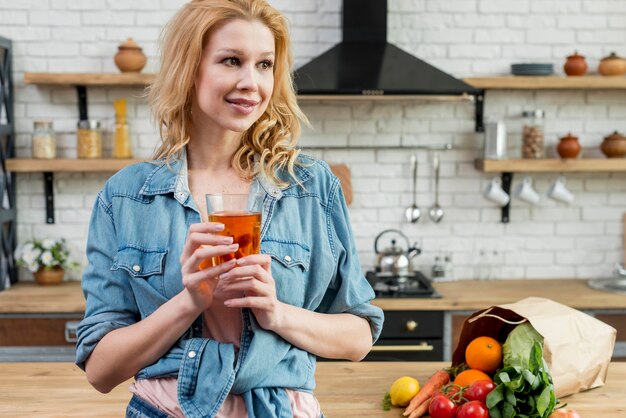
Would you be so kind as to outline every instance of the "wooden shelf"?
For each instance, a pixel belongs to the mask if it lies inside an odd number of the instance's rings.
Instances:
[[[586,76],[576,77],[554,76],[501,76],[499,77],[475,77],[465,78],[464,81],[474,87],[479,89],[522,90],[595,90],[606,89],[613,90],[617,89],[622,90],[626,89],[626,76],[605,77],[601,76]]]
[[[36,85],[57,85],[74,86],[78,85],[87,86],[104,86],[127,85],[146,85],[153,80],[155,74],[141,73],[30,73],[28,72],[24,74],[24,83]]]
[[[6,162],[6,169],[10,172],[19,172],[23,173],[32,172],[115,172],[129,165],[143,161],[140,159],[53,159],[49,160],[37,159],[8,159]]]
[[[612,159],[582,159],[578,160],[568,159],[543,159],[535,160],[527,159],[505,160],[485,160],[479,159],[475,160],[475,165],[476,169],[487,173],[499,173],[538,172],[626,172],[626,159],[622,158]]]

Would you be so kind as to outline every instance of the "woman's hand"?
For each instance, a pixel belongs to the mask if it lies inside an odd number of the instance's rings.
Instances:
[[[229,307],[236,308],[250,308],[260,326],[268,330],[274,330],[278,325],[283,305],[276,297],[276,285],[271,273],[271,256],[264,254],[255,254],[238,259],[235,267],[220,276],[218,285],[221,290],[227,291],[244,292],[243,298],[225,300],[224,304]]]
[[[236,265],[234,259],[224,263],[202,269],[199,268],[201,262],[212,257],[231,254],[238,249],[238,244],[232,244],[233,238],[229,236],[223,236],[215,234],[224,230],[224,225],[220,223],[210,222],[191,224],[180,260],[183,284],[188,292],[194,308],[201,312],[211,306],[213,299],[213,292],[217,283],[217,277],[221,274],[226,273]]]

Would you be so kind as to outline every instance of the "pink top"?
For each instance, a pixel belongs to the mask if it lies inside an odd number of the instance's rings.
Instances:
[[[224,343],[233,343],[238,350],[240,336],[242,332],[241,310],[236,308],[228,308],[222,302],[238,295],[234,293],[228,294],[220,290],[218,285],[215,290],[213,303],[210,309],[203,313],[204,326],[203,337]],[[178,418],[185,418],[177,400],[177,378],[165,378],[141,379],[130,385],[129,390],[169,415]],[[316,398],[310,393],[286,389],[294,416],[298,418],[318,418],[321,414],[321,408]],[[215,418],[247,418],[247,413],[243,397],[229,393]]]

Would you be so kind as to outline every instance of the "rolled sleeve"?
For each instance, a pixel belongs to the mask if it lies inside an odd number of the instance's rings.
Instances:
[[[84,271],[81,284],[86,303],[85,317],[80,323],[77,330],[76,364],[84,370],[86,361],[102,338],[111,331],[137,322],[139,315],[138,310],[128,278],[122,271],[111,271],[113,259],[117,249],[115,226],[109,205],[102,192],[98,196],[94,205],[90,222],[87,244],[87,253],[88,265]]]
[[[329,233],[331,250],[336,261],[336,274],[331,281],[319,307],[317,311],[331,313],[349,313],[364,318],[369,322],[372,335],[372,342],[376,341],[380,335],[384,320],[383,310],[369,302],[375,297],[374,292],[364,275],[362,271],[351,228],[347,206],[337,180],[336,188],[328,205],[330,212],[328,218]]]

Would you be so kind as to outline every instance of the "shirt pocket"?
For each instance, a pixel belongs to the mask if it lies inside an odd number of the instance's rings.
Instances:
[[[272,274],[276,284],[276,289],[277,297],[280,301],[295,306],[302,307],[305,299],[307,273],[310,266],[310,248],[300,243],[293,241],[278,240],[266,238],[261,243],[261,252],[271,256],[272,260]]]
[[[120,249],[115,256],[111,270],[125,270],[132,278],[145,280],[163,295],[165,291],[164,286],[164,267],[167,250],[158,248],[143,248],[134,246]]]

